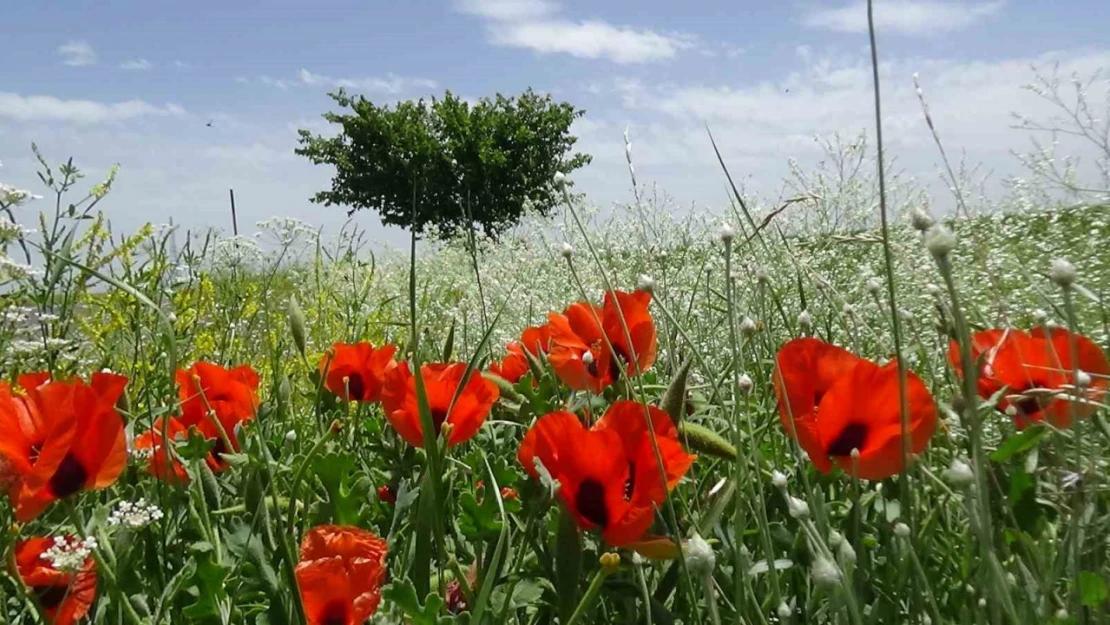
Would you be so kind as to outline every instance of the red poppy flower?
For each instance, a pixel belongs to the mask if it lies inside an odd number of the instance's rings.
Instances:
[[[482,377],[479,371],[472,371],[454,405],[452,401],[467,369],[467,363],[428,363],[420,368],[437,438],[444,423],[449,423],[452,427],[447,442],[450,447],[466,441],[475,435],[489,414],[492,407],[499,397],[499,390],[495,383]],[[415,447],[424,448],[424,438],[417,402],[414,377],[407,362],[403,362],[388,374],[382,397],[387,419],[404,440]]]
[[[212,452],[215,465],[221,469],[227,467],[222,458],[223,453],[238,452],[240,448],[236,434],[236,427],[255,418],[258,402],[257,390],[259,383],[259,376],[249,365],[244,365],[229,369],[209,362],[198,362],[187,370],[178,370],[176,375],[182,414],[179,421],[185,428],[196,427],[206,439],[215,440],[216,444]],[[227,436],[232,449],[228,450],[219,428],[208,415],[209,410],[215,415]]]
[[[551,333],[549,325],[545,324],[540,326],[534,326],[526,328],[522,333],[521,338],[521,342],[526,350],[534,356],[538,356],[540,352],[549,352],[551,348]]]
[[[326,525],[313,528],[306,535],[301,546],[300,560],[295,571],[309,625],[360,625],[376,612],[380,599],[380,591],[386,575],[387,542],[372,533],[355,527]]]
[[[159,418],[154,423],[154,427],[136,438],[134,442],[134,448],[150,455],[147,468],[149,473],[162,480],[183,484],[189,482],[189,477],[184,467],[176,457],[169,456],[163,446],[163,442],[169,441],[172,446],[174,441],[186,440],[188,436],[187,429],[177,418],[171,417],[167,419]],[[214,459],[208,462],[215,471]]]
[[[319,370],[323,376],[326,370],[325,387],[338,397],[361,402],[375,402],[380,400],[382,387],[386,373],[398,365],[393,357],[398,348],[393,345],[384,345],[378,349],[366,341],[353,344],[337,343],[332,346],[330,360],[327,354],[320,359]]]
[[[599,308],[583,302],[573,304],[562,314],[550,313],[548,326],[552,345],[549,360],[555,372],[561,380],[574,390],[588,390],[597,394],[620,377],[621,367],[617,359],[623,363],[625,372],[631,376],[638,375],[651,366],[656,357],[657,339],[654,324],[649,309],[651,295],[643,290],[630,293],[615,291],[615,300],[612,293],[605,293],[603,306]]]
[[[643,405],[630,401],[617,401],[591,429],[586,429],[575,414],[564,411],[552,413],[540,418],[524,437],[518,452],[518,460],[530,475],[537,477],[536,458],[560,484],[559,495],[582,529],[599,529],[605,541],[614,546],[628,545],[642,538],[654,521],[654,508],[662,504],[695,459],[685,452],[678,440],[676,428],[668,415],[655,406],[647,409],[662,459],[667,482],[662,481],[645,418]]]
[[[800,338],[789,342],[781,348],[776,358],[775,385],[781,421],[788,434],[796,438],[820,472],[829,472],[834,462],[846,472],[852,472],[852,451],[858,449],[858,477],[871,480],[884,479],[900,472],[902,468],[901,416],[897,362],[881,366],[814,338]],[[907,385],[911,452],[917,454],[924,450],[936,427],[936,413],[933,399],[922,381],[913,372],[907,372]]]
[[[20,376],[19,382],[23,395],[15,395],[6,383],[0,386],[0,455],[9,465],[9,495],[16,509],[16,520],[27,522],[36,517],[51,503],[82,491],[105,488],[115,482],[126,466],[127,452],[123,421],[115,407],[127,382],[127,377],[109,373],[94,373],[89,384],[78,378],[67,381],[50,381],[47,373]]]
[[[490,372],[514,384],[520,380],[529,370],[529,363],[524,350],[522,343],[514,342],[506,346],[507,354],[501,361],[490,363],[489,368]]]
[[[51,625],[70,625],[87,615],[96,595],[97,579],[94,560],[90,555],[79,571],[71,572],[56,569],[42,555],[55,545],[55,538],[35,537],[17,543],[15,553],[17,570],[30,594],[34,595]]]
[[[1001,410],[1012,414],[1016,425],[1020,429],[1044,420],[1059,428],[1071,427],[1073,417],[1086,418],[1096,411],[1110,383],[1110,363],[1100,348],[1088,338],[1060,328],[1049,331],[1037,327],[1030,332],[1013,329],[992,329],[979,332],[972,336],[972,356],[979,364],[977,390],[981,397],[988,398],[1002,389],[1007,389],[996,406]],[[1075,383],[1073,372],[1075,368],[1087,374],[1091,380],[1082,391],[1083,397],[1080,402],[1074,397]],[[953,341],[949,348],[949,360],[961,377],[963,372],[957,343]],[[1076,344],[1079,360],[1073,361],[1071,348],[1072,339]]]

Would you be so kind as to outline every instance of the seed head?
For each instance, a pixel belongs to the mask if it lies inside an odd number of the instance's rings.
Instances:
[[[599,559],[599,563],[604,573],[608,575],[616,572],[620,563],[620,555],[614,552],[608,552],[602,554]]]
[[[289,430],[285,435],[285,440],[291,443],[296,441],[298,436],[296,430]]]
[[[1056,259],[1052,261],[1049,273],[1050,279],[1059,286],[1066,289],[1071,287],[1077,281],[1077,269],[1072,263],[1065,259]]]
[[[881,289],[881,283],[875,278],[869,278],[866,282],[866,289],[870,295],[877,296]]]
[[[956,244],[956,238],[953,232],[947,226],[938,223],[929,228],[925,235],[925,244],[927,248],[934,257],[939,259],[945,257],[952,252]]]
[[[646,274],[641,274],[638,278],[637,285],[637,289],[649,293],[653,293],[656,283],[654,279]]]
[[[894,534],[900,538],[908,538],[911,532],[909,526],[904,523],[897,523],[894,527]]]
[[[776,488],[783,489],[787,488],[788,479],[786,475],[778,470],[774,470],[772,473],[772,483]]]
[[[553,182],[557,188],[561,190],[565,188],[566,182],[566,175],[562,172],[556,172],[553,177]]]
[[[1080,389],[1085,389],[1089,387],[1091,383],[1091,378],[1090,374],[1082,370],[1078,370],[1077,372],[1075,384]]]
[[[741,391],[746,394],[752,390],[754,384],[751,378],[748,374],[742,374],[737,381],[738,386]]]

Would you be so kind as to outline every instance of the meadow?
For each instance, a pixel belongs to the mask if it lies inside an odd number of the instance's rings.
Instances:
[[[293,220],[272,219],[251,238],[150,226],[133,233],[112,232],[106,217],[115,175],[90,186],[72,164],[44,166],[45,199],[4,191],[0,413],[1,523],[0,617],[6,623],[522,623],[759,623],[1108,623],[1107,346],[1110,341],[1110,206],[1062,204],[1019,188],[1005,201],[958,198],[957,212],[938,221],[927,214],[928,198],[909,183],[892,185],[889,229],[876,221],[875,181],[859,149],[848,177],[823,169],[796,176],[797,195],[764,203],[738,194],[725,212],[679,211],[650,188],[636,187],[628,204],[599,212],[568,186],[556,217],[526,222],[502,238],[436,244],[414,237],[411,249],[376,249],[356,225],[328,235]]]

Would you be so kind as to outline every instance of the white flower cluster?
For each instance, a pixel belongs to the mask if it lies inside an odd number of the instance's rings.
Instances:
[[[16,206],[29,200],[41,199],[41,196],[33,194],[25,190],[21,190],[5,184],[0,183],[0,205],[7,206]]]
[[[141,498],[134,502],[122,501],[109,517],[107,522],[112,526],[121,526],[134,529],[140,528],[162,519],[164,515],[161,509],[154,505],[146,502],[145,498]]]
[[[86,561],[98,546],[96,538],[90,537],[83,539],[73,537],[55,536],[53,545],[41,554],[41,558],[50,562],[51,567],[59,571],[73,573],[82,569]]]

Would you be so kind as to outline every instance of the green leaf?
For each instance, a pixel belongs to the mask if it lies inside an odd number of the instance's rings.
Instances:
[[[335,523],[342,525],[357,525],[359,520],[359,508],[362,503],[352,487],[353,475],[355,464],[353,459],[349,455],[332,452],[317,456],[312,463],[313,471],[320,480],[328,494],[329,511]]]
[[[1008,438],[997,450],[990,454],[990,460],[1000,463],[1005,462],[1015,455],[1026,452],[1036,446],[1039,442],[1049,431],[1044,425],[1035,425],[1018,434]]]
[[[382,590],[382,597],[391,603],[403,613],[410,625],[446,625],[457,622],[450,616],[440,616],[444,606],[444,600],[435,592],[428,593],[423,602],[419,601],[415,588],[406,578],[399,581],[395,581]]]
[[[1083,571],[1078,574],[1078,586],[1082,605],[1089,607],[1096,607],[1104,603],[1108,597],[1108,591],[1106,583],[1102,576],[1095,572]]]

